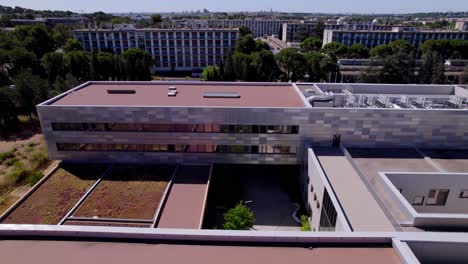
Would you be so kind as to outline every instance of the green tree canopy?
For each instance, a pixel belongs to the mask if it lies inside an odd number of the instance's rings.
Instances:
[[[347,57],[350,58],[362,59],[370,57],[369,56],[369,49],[365,46],[362,44],[354,44],[349,47],[348,48]]]
[[[222,77],[218,66],[209,66],[205,68],[202,73],[203,79],[206,81],[220,81]]]
[[[296,81],[304,76],[306,69],[306,62],[303,54],[298,51],[300,50],[293,48],[282,49],[276,56],[276,59],[281,69],[283,70],[284,74],[283,81]]]
[[[332,42],[327,44],[322,47],[322,52],[328,55],[333,58],[340,58],[346,55],[348,51],[348,47],[338,42]]]
[[[61,53],[55,52],[52,52],[45,54],[41,60],[43,66],[47,74],[47,79],[50,87],[53,83],[54,82],[56,77],[59,76],[64,76],[67,68],[66,65],[66,61],[63,54]]]
[[[231,209],[224,215],[224,229],[229,230],[249,230],[254,224],[254,218],[253,213],[242,201],[233,208]]]
[[[240,37],[239,38],[236,42],[235,48],[235,52],[243,53],[245,54],[249,54],[256,51],[257,49],[257,44],[256,42],[251,35],[244,35]]]
[[[162,21],[162,16],[159,14],[153,14],[151,17],[151,19],[153,26],[159,25],[163,20]]]
[[[239,29],[239,36],[241,37],[249,35],[253,34],[252,33],[252,31],[250,30],[251,29],[245,26],[240,26]]]
[[[33,75],[30,70],[24,70],[18,74],[14,80],[15,88],[18,95],[18,104],[24,114],[30,115],[30,116],[36,112],[36,105],[40,103],[48,98],[47,86],[46,82],[37,75]]]
[[[80,51],[84,50],[82,44],[78,40],[72,39],[68,39],[66,43],[63,47],[63,51],[65,52]]]
[[[38,58],[42,58],[43,54],[54,51],[55,48],[55,44],[53,39],[49,33],[46,27],[42,25],[35,25],[33,26],[19,26],[14,30],[15,34],[19,41],[23,43],[24,47],[29,51],[33,52]]]
[[[125,63],[125,67],[127,75],[127,80],[131,81],[136,80],[144,81],[145,80],[151,80],[151,73],[150,68],[153,64],[151,55],[148,52],[135,48],[124,51],[123,58]]]
[[[308,37],[310,38],[306,38],[301,44],[301,48],[303,52],[311,52],[318,51],[321,49],[322,45],[322,40],[318,38],[314,37]]]

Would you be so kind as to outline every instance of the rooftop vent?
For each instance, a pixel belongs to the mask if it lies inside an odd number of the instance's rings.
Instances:
[[[237,92],[205,92],[203,96],[205,98],[239,98],[241,97],[239,93]]]
[[[134,94],[137,92],[134,90],[107,90],[107,93],[110,94]]]
[[[169,86],[168,97],[173,97],[177,96],[177,94],[178,92],[176,87],[174,86]]]

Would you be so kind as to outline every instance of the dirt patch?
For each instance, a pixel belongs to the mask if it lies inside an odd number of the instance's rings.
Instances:
[[[70,225],[89,226],[101,226],[120,227],[140,227],[147,228],[151,227],[151,224],[147,223],[126,223],[112,222],[108,222],[88,221],[67,221],[63,224],[66,225]]]
[[[98,178],[104,172],[107,167],[106,165],[72,164],[68,164],[61,167],[34,192],[4,219],[3,223],[32,224],[57,224],[76,203],[80,198]]]
[[[130,166],[120,165],[114,167],[109,175],[104,179],[84,202],[74,215],[78,217],[97,217],[110,218],[133,219],[152,219],[160,202],[174,168],[169,166]]]

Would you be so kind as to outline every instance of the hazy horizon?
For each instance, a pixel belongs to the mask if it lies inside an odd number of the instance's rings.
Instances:
[[[66,10],[81,13],[101,11],[112,13],[145,13],[194,11],[201,10],[205,8],[212,12],[237,12],[246,11],[250,12],[274,10],[279,12],[302,13],[348,13],[371,14],[398,14],[428,12],[459,12],[468,11],[467,0],[453,0],[441,1],[429,0],[421,2],[417,1],[399,0],[390,1],[358,0],[349,1],[345,0],[338,0],[334,2],[328,2],[308,0],[293,0],[285,2],[277,2],[275,3],[270,0],[259,0],[255,1],[241,0],[225,2],[221,2],[213,0],[200,0],[196,1],[186,0],[160,1],[156,2],[141,0],[126,1],[122,0],[108,1],[94,1],[90,0],[72,1],[48,0],[36,1],[38,0],[4,0],[2,5],[13,6],[18,6],[26,8],[41,10]]]

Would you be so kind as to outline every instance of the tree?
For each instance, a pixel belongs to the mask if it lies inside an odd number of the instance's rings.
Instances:
[[[306,65],[304,55],[300,53],[298,49],[292,48],[282,49],[276,56],[276,59],[280,68],[284,71],[285,75],[283,79],[285,81],[296,81],[304,76],[306,69]]]
[[[4,87],[0,87],[0,137],[6,136],[6,130],[15,127],[18,123],[18,118],[17,120],[18,111],[15,106],[13,98],[14,96],[10,88]]]
[[[338,42],[332,42],[327,44],[322,47],[322,52],[328,55],[333,58],[338,58],[343,57],[346,53],[347,55],[348,50],[347,46],[344,45]]]
[[[383,58],[389,56],[398,52],[402,52],[408,54],[409,54],[414,51],[414,48],[408,41],[404,40],[397,40],[385,45],[380,45],[373,48],[370,52],[371,56]]]
[[[415,62],[414,59],[414,54],[408,54],[401,50],[391,55],[384,58],[384,65],[380,72],[380,81],[384,83],[413,83],[415,78],[414,73]]]
[[[260,51],[264,50],[268,51],[270,50],[270,46],[265,42],[260,40],[256,40],[255,43],[256,44],[255,47],[255,51]]]
[[[264,50],[259,51],[251,54],[252,59],[251,63],[251,67],[255,70],[254,81],[268,81],[266,82],[276,81],[280,72],[279,68],[274,56],[270,51]]]
[[[321,49],[322,45],[322,40],[318,38],[314,37],[308,37],[310,38],[306,38],[301,44],[301,48],[303,52],[311,52],[318,51]]]
[[[302,42],[307,38],[311,36],[311,34],[305,25],[300,25],[294,33],[293,38],[292,36],[292,41],[295,42]]]
[[[82,44],[78,40],[72,39],[68,39],[64,46],[63,47],[63,51],[66,52],[78,51],[82,51],[84,50]]]
[[[40,103],[48,98],[47,87],[46,82],[36,75],[33,75],[30,70],[24,70],[18,74],[14,80],[15,88],[19,97],[18,103],[23,113],[28,115],[31,117],[36,111],[36,105]]]
[[[59,94],[79,85],[79,81],[71,74],[67,73],[65,77],[59,76],[56,79],[53,85],[53,88],[51,92],[50,91],[50,96],[54,96]]]
[[[49,86],[50,87],[51,87],[57,76],[64,76],[67,67],[66,66],[66,61],[62,53],[52,52],[50,53],[45,54],[41,60],[43,66],[47,74],[47,78]]]
[[[36,25],[32,26],[17,26],[14,32],[19,41],[23,43],[24,47],[29,51],[31,51],[35,54],[37,58],[41,58],[46,53],[54,51],[55,47],[54,41],[48,31],[46,27],[42,25]]]
[[[30,52],[25,49],[21,47],[17,47],[9,50],[0,50],[1,64],[10,63],[13,67],[8,70],[8,74],[11,76],[14,76],[21,71],[28,68],[36,68],[36,57],[34,53]]]
[[[65,55],[69,69],[68,71],[75,77],[80,81],[84,82],[85,81],[89,80],[90,76],[90,57],[87,52],[83,51],[72,51],[65,54]]]
[[[104,52],[100,52],[96,54],[96,76],[97,80],[103,80],[107,81],[114,75],[113,70],[114,70],[114,66],[113,64],[114,62],[112,53]]]
[[[347,57],[350,58],[362,59],[370,57],[369,56],[369,49],[365,46],[361,44],[354,44],[349,47],[348,48]]]
[[[315,52],[310,52],[305,54],[305,59],[307,63],[307,67],[308,81],[313,82],[320,82],[324,77],[324,71],[322,67],[323,66],[322,62],[325,58],[327,56],[317,51]]]
[[[52,30],[52,37],[57,47],[61,47],[67,43],[67,40],[72,39],[72,33],[70,28],[62,24],[57,24]]]
[[[140,81],[151,80],[151,75],[150,68],[152,65],[152,59],[151,55],[147,52],[139,49],[134,48],[125,51],[123,55],[127,77],[127,80],[131,81],[138,80]]]
[[[159,14],[153,14],[151,17],[152,22],[153,26],[157,26],[158,25],[163,21],[161,15]]]
[[[384,58],[392,54],[393,53],[392,48],[388,45],[380,45],[375,47],[370,50],[370,55],[373,57]]]
[[[235,52],[243,53],[245,54],[249,54],[256,51],[257,47],[257,43],[256,42],[251,35],[246,35],[239,37],[239,38],[236,42],[235,48]]]
[[[220,81],[221,79],[220,71],[218,66],[208,66],[203,70],[202,74],[205,81]]]
[[[239,29],[239,37],[248,36],[246,35],[251,35],[252,33],[252,31],[250,30],[251,29],[245,26],[240,26]]]
[[[224,229],[229,230],[248,230],[253,227],[254,223],[254,218],[253,213],[241,200],[235,207],[231,209],[226,213],[224,215]]]

